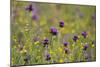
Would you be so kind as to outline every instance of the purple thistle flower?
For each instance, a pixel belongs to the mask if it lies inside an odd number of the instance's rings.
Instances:
[[[76,42],[78,40],[78,36],[75,35],[73,38],[74,41]]]
[[[43,42],[44,46],[44,47],[49,44],[49,40],[47,38],[46,39],[45,38]]]
[[[50,33],[52,33],[52,35],[57,35],[58,32],[56,28],[55,27],[51,27],[50,29]]]
[[[84,38],[86,38],[87,34],[88,33],[84,31],[84,32],[81,33]]]
[[[33,15],[32,18],[34,20],[38,20],[39,19],[38,15]]]
[[[83,50],[87,50],[88,46],[88,44],[86,44],[85,46],[84,44]]]
[[[63,45],[66,47],[68,44],[68,42],[64,42]]]
[[[60,21],[59,24],[60,27],[64,27],[64,21]]]
[[[32,4],[30,4],[30,5],[26,7],[26,10],[30,12],[34,10]]]
[[[48,55],[47,53],[46,58],[47,61],[51,59],[51,57],[49,53]]]
[[[67,48],[64,49],[66,55],[67,54],[69,53],[69,49]]]

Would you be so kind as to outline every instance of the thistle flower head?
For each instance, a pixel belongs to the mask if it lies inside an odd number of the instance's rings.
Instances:
[[[60,21],[59,24],[60,27],[64,27],[64,21]]]
[[[68,45],[68,42],[64,42],[63,45],[66,46]]]
[[[58,32],[56,28],[55,27],[51,27],[50,29],[50,33],[52,33],[52,35],[57,35]]]
[[[47,54],[46,56],[46,60],[50,60],[51,58],[50,54]]]
[[[86,44],[85,46],[84,44],[83,50],[87,50],[88,46],[88,44]]]
[[[74,35],[73,40],[76,42],[78,40],[78,36],[76,35]]]
[[[84,32],[81,33],[84,38],[86,38],[87,34],[88,33],[84,31]]]
[[[38,15],[33,15],[32,18],[34,20],[38,20],[39,19]]]
[[[69,53],[69,49],[67,48],[64,49],[66,55],[67,54]]]
[[[49,41],[46,37],[43,42],[44,46],[44,47],[49,44]]]
[[[32,4],[31,4],[27,6],[26,9],[26,10],[30,12],[34,10]]]

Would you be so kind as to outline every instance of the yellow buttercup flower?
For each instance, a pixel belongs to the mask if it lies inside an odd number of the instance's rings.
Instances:
[[[26,53],[28,51],[24,49],[23,48],[23,52]]]
[[[23,50],[21,50],[20,52],[22,55],[23,51]]]
[[[72,47],[76,46],[74,45],[76,44],[72,44]]]
[[[14,39],[15,42],[17,42],[17,39]]]
[[[81,45],[80,48],[83,49],[83,45]]]
[[[59,62],[62,63],[65,61],[62,59],[60,59]]]
[[[54,53],[51,49],[50,52],[50,54],[53,54]]]
[[[12,62],[14,59],[15,58],[12,58]]]
[[[95,47],[93,43],[92,48],[94,48]]]
[[[37,41],[34,43],[35,45],[39,44],[39,41]]]
[[[27,51],[28,50],[24,49],[20,51],[21,55],[23,53],[27,53]]]
[[[15,45],[14,48],[17,48]]]
[[[62,48],[59,47],[58,49],[61,53],[63,51]]]
[[[79,39],[81,36],[78,36]]]

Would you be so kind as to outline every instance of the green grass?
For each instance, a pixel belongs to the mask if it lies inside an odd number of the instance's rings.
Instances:
[[[70,62],[91,61],[95,61],[96,59],[96,45],[91,43],[93,42],[91,41],[96,41],[96,22],[92,19],[92,15],[95,14],[96,10],[96,8],[95,6],[91,6],[73,5],[57,4],[39,3],[32,3],[33,7],[36,9],[33,9],[38,11],[33,13],[39,16],[39,19],[36,20],[32,19],[32,12],[29,12],[25,10],[25,7],[29,5],[31,3],[29,2],[12,2],[11,17],[11,65],[24,65],[25,63],[25,61],[24,60],[27,55],[31,55],[30,56],[29,62],[25,65],[36,64],[44,64],[59,63]],[[51,35],[50,30],[51,27],[53,27],[57,28],[58,32],[58,35],[56,36]],[[43,43],[44,38],[48,38],[50,42],[48,45],[48,48],[44,47],[42,41]],[[48,62],[46,59],[44,58],[46,58],[45,54],[46,52],[50,54],[51,58]],[[72,39],[74,35],[78,35],[79,39],[75,43]],[[84,38],[80,33],[84,31],[85,31],[88,33],[86,38]],[[59,27],[59,23],[62,19],[64,22],[64,27],[62,28]],[[83,49],[83,46],[87,43],[89,47],[88,48],[85,52]],[[63,46],[63,40],[65,43],[65,41],[69,43],[70,44],[66,47]],[[67,48],[69,49],[69,53],[67,54],[65,54],[64,49]],[[33,38],[38,37],[39,39],[39,41],[34,42]],[[81,18],[81,12],[83,16]],[[88,59],[85,58],[89,57],[88,58]],[[20,48],[23,47],[22,49]]]

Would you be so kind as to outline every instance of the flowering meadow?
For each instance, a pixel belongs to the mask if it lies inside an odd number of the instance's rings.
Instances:
[[[48,3],[32,2],[18,2],[12,1],[14,2],[11,2],[11,43],[11,66],[18,65],[29,65],[46,64],[65,63],[84,62],[88,62],[97,60],[96,59],[96,6],[84,5],[65,4]]]

